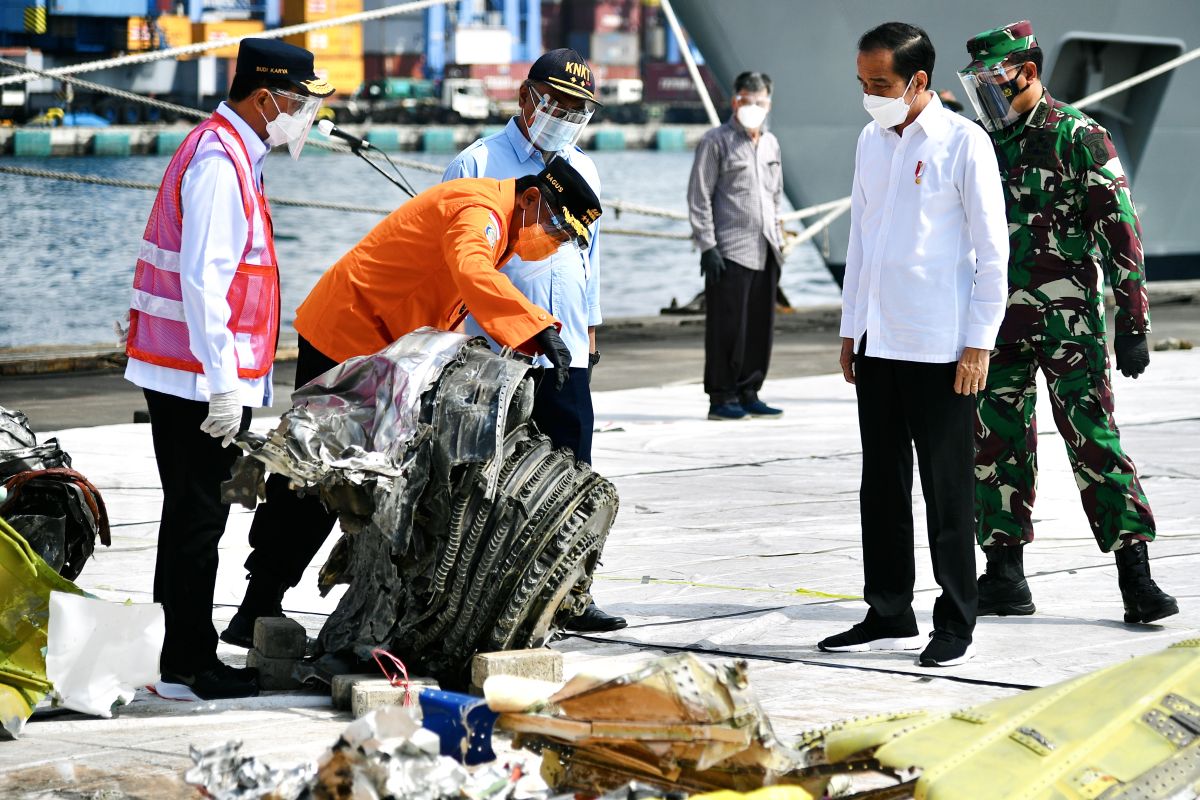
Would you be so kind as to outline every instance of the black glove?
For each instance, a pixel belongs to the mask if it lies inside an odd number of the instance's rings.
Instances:
[[[719,281],[721,278],[726,268],[725,262],[716,247],[703,251],[700,261],[700,274],[705,277],[707,281]]]
[[[599,351],[589,353],[588,362],[588,378],[589,386],[594,366],[600,361],[600,355]]]
[[[561,390],[569,377],[569,369],[571,361],[571,353],[561,338],[556,328],[552,326],[543,330],[535,336],[535,340],[552,365],[555,375],[556,390]]]
[[[1145,332],[1139,334],[1117,334],[1114,339],[1114,348],[1118,370],[1125,376],[1135,379],[1147,369],[1150,359]]]

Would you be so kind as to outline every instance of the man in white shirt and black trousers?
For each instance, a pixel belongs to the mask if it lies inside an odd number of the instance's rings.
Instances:
[[[921,666],[951,666],[971,659],[977,600],[974,555],[974,395],[985,386],[989,356],[1004,314],[1007,291],[1008,231],[997,162],[984,129],[945,108],[930,88],[936,54],[925,30],[890,21],[861,36],[857,64],[865,108],[874,119],[859,136],[852,193],[851,228],[843,295],[841,367],[846,380],[856,386],[863,461],[860,500],[867,613],[865,620],[818,643],[823,651],[916,650],[922,646],[912,605],[915,571],[911,493],[913,447],[917,453],[935,579],[943,590],[933,609],[934,630],[919,657]]]

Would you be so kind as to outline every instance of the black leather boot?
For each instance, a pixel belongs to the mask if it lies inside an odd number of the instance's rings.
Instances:
[[[978,615],[1032,615],[1036,610],[1023,570],[1023,546],[1010,546],[990,545],[983,548],[987,561],[986,572],[978,578]]]
[[[1161,590],[1151,578],[1146,542],[1137,541],[1125,544],[1114,552],[1118,571],[1118,579],[1125,610],[1124,619],[1125,623],[1149,623],[1178,613],[1178,606],[1175,599]]]
[[[220,635],[221,640],[236,646],[248,648],[252,647],[255,621],[261,617],[284,617],[281,606],[283,596],[288,586],[272,576],[259,576],[251,575],[248,582],[247,592],[240,606],[227,627]]]

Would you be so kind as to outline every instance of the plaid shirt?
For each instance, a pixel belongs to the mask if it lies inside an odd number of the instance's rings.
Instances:
[[[689,216],[695,243],[702,252],[717,246],[722,257],[750,269],[764,269],[768,251],[782,264],[780,227],[777,220],[782,194],[781,152],[777,137],[763,128],[756,146],[741,125],[732,117],[727,122],[706,132],[697,148],[688,188]]]

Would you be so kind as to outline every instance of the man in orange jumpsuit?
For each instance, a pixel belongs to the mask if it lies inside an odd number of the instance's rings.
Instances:
[[[346,359],[379,351],[404,335],[424,325],[451,330],[469,313],[500,343],[530,354],[544,353],[551,362],[559,389],[567,378],[571,355],[558,333],[560,323],[545,310],[531,303],[499,270],[514,254],[526,261],[542,261],[562,246],[588,248],[591,226],[601,215],[600,203],[584,179],[563,159],[555,159],[539,174],[504,180],[466,178],[442,183],[416,196],[391,214],[324,274],[298,309],[295,324],[300,340],[295,384],[297,388]],[[221,638],[232,645],[251,646],[255,618],[282,615],[281,601],[286,590],[295,585],[337,520],[315,496],[298,497],[281,475],[268,479],[266,503],[258,509],[249,535],[253,551],[245,563],[250,574],[246,597]]]

